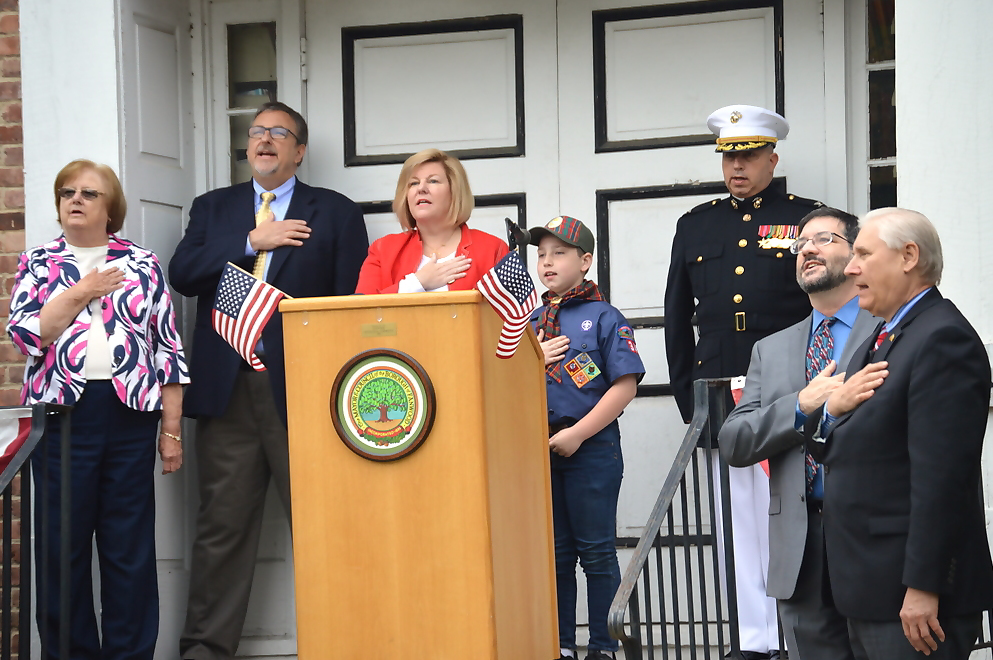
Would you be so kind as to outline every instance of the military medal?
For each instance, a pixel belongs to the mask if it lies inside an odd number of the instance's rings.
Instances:
[[[796,239],[798,231],[797,225],[760,225],[758,229],[758,246],[764,249],[789,249]]]

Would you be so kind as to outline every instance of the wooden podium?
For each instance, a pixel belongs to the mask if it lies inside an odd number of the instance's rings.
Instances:
[[[494,355],[502,322],[478,291],[423,294],[379,295],[284,300],[280,306],[284,325],[299,659],[318,660],[330,657],[376,659],[427,657],[440,659],[543,660],[558,657],[558,647],[545,388],[542,352],[530,330],[512,358],[500,360]],[[399,459],[384,461],[365,458],[343,442],[332,423],[332,391],[339,372],[356,354],[377,348],[399,350],[421,365],[437,397],[433,426],[420,446]]]

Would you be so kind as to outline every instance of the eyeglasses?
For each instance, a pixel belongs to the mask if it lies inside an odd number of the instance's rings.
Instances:
[[[293,132],[286,128],[282,127],[277,127],[251,126],[248,130],[248,137],[255,139],[262,139],[267,131],[273,140],[280,140],[285,139],[288,135],[292,135],[299,143],[299,138]]]
[[[821,248],[831,244],[836,238],[847,243],[852,244],[848,239],[836,233],[826,231],[819,232],[809,237],[801,237],[794,241],[790,247],[790,252],[795,255],[799,254],[808,242],[812,242],[814,246]]]
[[[91,201],[96,199],[101,195],[106,194],[103,192],[88,188],[78,189],[83,199]],[[75,197],[77,189],[69,187],[63,187],[58,189],[57,194],[62,199],[68,200]]]

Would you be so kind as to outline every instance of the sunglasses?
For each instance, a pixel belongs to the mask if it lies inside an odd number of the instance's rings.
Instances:
[[[89,201],[96,200],[101,195],[106,194],[103,192],[88,188],[83,188],[78,190],[82,198]],[[63,187],[58,189],[57,194],[62,199],[68,200],[75,197],[77,189],[69,187]]]
[[[261,139],[265,134],[268,131],[272,139],[277,140],[285,139],[287,136],[291,135],[299,141],[299,139],[293,132],[286,128],[280,127],[273,127],[253,126],[248,129],[248,137],[256,139]]]

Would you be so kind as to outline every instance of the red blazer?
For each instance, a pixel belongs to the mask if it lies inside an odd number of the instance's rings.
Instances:
[[[399,281],[418,269],[423,255],[423,245],[417,230],[388,235],[373,242],[369,249],[368,255],[362,264],[356,289],[356,294],[382,294],[397,293]],[[461,239],[456,253],[468,256],[472,261],[466,275],[448,286],[450,290],[470,290],[474,288],[480,277],[494,266],[510,250],[503,240],[484,232],[469,228],[463,223],[461,230]]]

